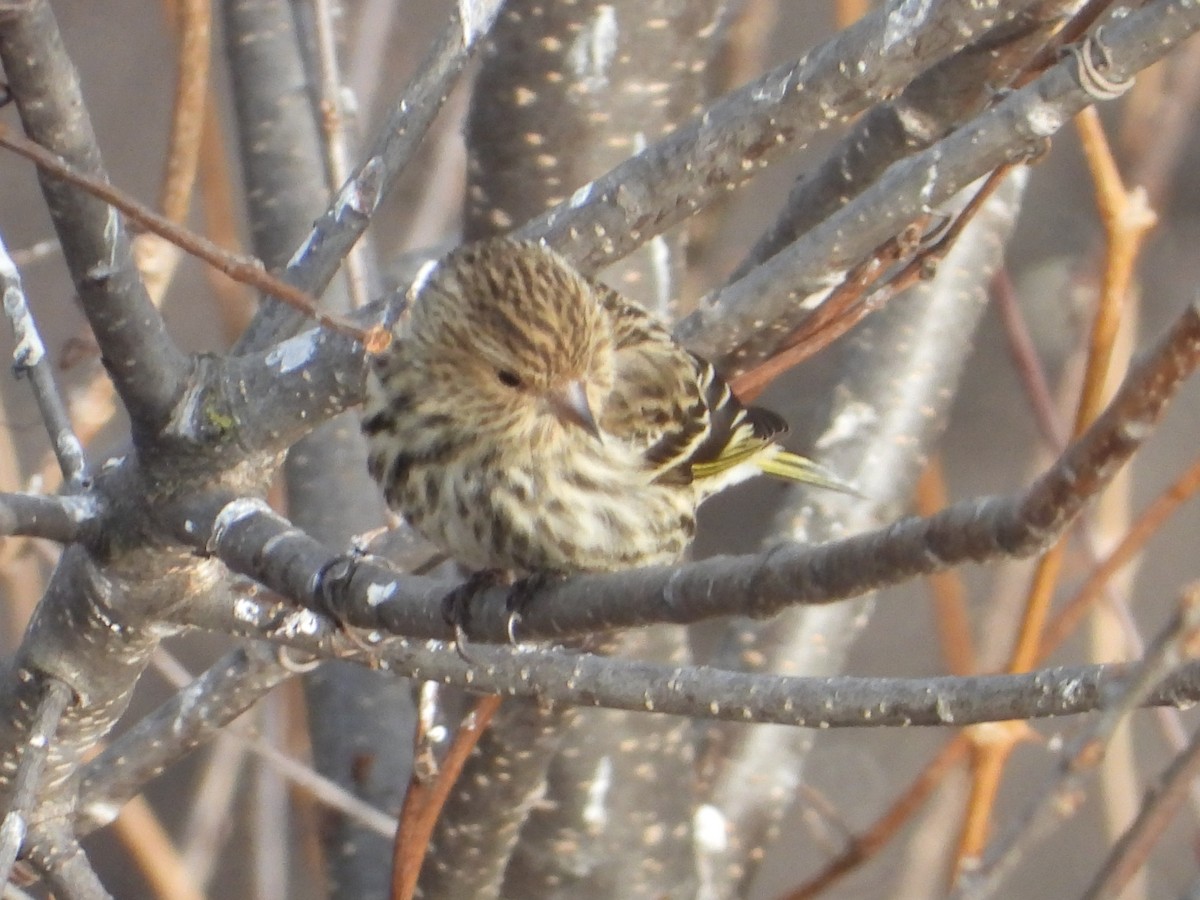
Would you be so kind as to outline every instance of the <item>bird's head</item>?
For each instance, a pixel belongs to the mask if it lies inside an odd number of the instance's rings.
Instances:
[[[449,381],[463,391],[462,401],[503,418],[514,419],[541,431],[554,423],[570,428],[576,426],[599,438],[598,420],[613,382],[612,339],[609,323],[592,286],[559,255],[536,244],[503,238],[463,246],[439,262],[416,292],[408,330],[433,371],[454,370]]]

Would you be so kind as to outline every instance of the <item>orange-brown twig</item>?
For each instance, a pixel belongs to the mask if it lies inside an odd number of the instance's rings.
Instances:
[[[930,575],[928,579],[933,594],[935,622],[948,671],[955,675],[970,675],[978,671],[966,599],[967,594],[961,578],[954,570]],[[916,493],[916,510],[919,515],[930,516],[944,508],[948,503],[940,461],[936,456],[926,468],[918,482]]]
[[[1106,251],[1103,287],[1090,337],[1084,382],[1075,417],[1073,436],[1080,434],[1096,416],[1103,402],[1103,391],[1122,305],[1132,279],[1133,265],[1145,237],[1155,220],[1139,191],[1126,191],[1094,110],[1086,110],[1077,118],[1085,151],[1097,188],[1098,203],[1106,231]],[[1034,575],[1017,641],[1010,660],[1009,672],[1026,672],[1036,660],[1043,630],[1061,568],[1064,543],[1058,542],[1041,560]]]
[[[966,757],[969,746],[964,734],[960,734],[943,746],[936,756],[931,760],[903,794],[867,830],[852,838],[844,852],[829,862],[821,872],[785,896],[785,900],[811,900],[842,877],[878,853],[924,803],[949,772]]]
[[[1084,583],[1045,629],[1039,653],[1039,662],[1045,659],[1075,630],[1083,616],[1101,594],[1109,579],[1132,559],[1180,506],[1200,489],[1200,458],[1197,458],[1173,483],[1156,498],[1136,520],[1119,543],[1095,568]]]
[[[849,271],[842,281],[809,318],[785,340],[780,350],[753,368],[730,379],[730,386],[736,396],[745,402],[751,402],[777,378],[829,345],[870,312],[860,301],[867,287],[876,282],[902,255],[900,238],[894,238],[882,246],[867,259]]]
[[[136,797],[123,807],[113,826],[123,843],[133,856],[137,866],[149,884],[155,897],[180,900],[203,900],[204,894],[180,857],[165,828],[144,797]]]
[[[970,727],[965,733],[971,748],[971,793],[967,803],[954,861],[954,876],[978,860],[990,829],[991,813],[999,791],[1008,758],[1019,742],[1031,739],[1034,733],[1027,723],[1017,721],[987,723]]]
[[[432,785],[425,785],[415,780],[411,784],[402,810],[393,853],[392,900],[409,900],[413,895],[434,825],[470,753],[487,727],[502,701],[499,696],[489,696],[480,699],[456,734],[439,771],[437,779]]]
[[[177,75],[165,175],[160,192],[160,203],[164,216],[174,222],[183,222],[189,209],[199,161],[205,109],[208,94],[211,51],[211,0],[174,0],[166,4],[170,17],[178,19],[179,47]]]
[[[1106,247],[1103,285],[1089,340],[1084,378],[1071,435],[1080,435],[1097,415],[1103,403],[1105,385],[1124,300],[1128,294],[1135,261],[1154,219],[1142,192],[1125,188],[1095,111],[1087,109],[1077,117],[1083,147],[1096,187],[1098,206],[1105,227]],[[1011,747],[1004,739],[1016,740],[1017,735],[1001,735],[993,745],[981,748],[972,761],[973,785],[964,828],[955,861],[955,871],[961,871],[964,864],[979,857],[985,843],[995,797]],[[1067,544],[1061,539],[1038,560],[1025,602],[1025,607],[1007,669],[1012,673],[1028,671],[1037,661],[1052,598],[1058,585]]]
[[[883,307],[887,300],[923,279],[949,251],[965,227],[996,189],[1012,166],[1002,166],[992,173],[955,219],[943,230],[934,244],[919,250],[883,287],[866,297],[866,291],[921,242],[920,232],[922,220],[879,247],[870,257],[849,271],[827,298],[783,343],[780,350],[753,368],[730,379],[731,390],[743,401],[751,402],[774,380],[828,346],[851,329],[870,313]]]

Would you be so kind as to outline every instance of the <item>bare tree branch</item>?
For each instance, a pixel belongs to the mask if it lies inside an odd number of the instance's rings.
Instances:
[[[181,393],[188,370],[187,359],[170,340],[165,324],[142,285],[124,228],[114,211],[106,204],[55,179],[41,177],[43,193],[82,304],[119,394],[138,431],[158,428]],[[47,0],[30,0],[0,8],[0,59],[28,135],[81,171],[103,176],[103,167],[74,68],[63,46],[54,17]]]
[[[851,197],[876,180],[891,164],[945,137],[951,130],[992,102],[999,86],[1009,84],[1060,25],[1064,16],[1078,4],[1072,0],[1053,0],[1026,7],[1011,19],[997,25],[968,46],[923,72],[896,99],[878,104],[857,120],[815,171],[798,178],[777,221],[760,238],[728,280],[737,281],[833,213]]]
[[[1063,820],[1078,810],[1083,784],[1103,757],[1105,746],[1118,726],[1185,657],[1187,644],[1195,639],[1200,623],[1200,586],[1194,584],[1185,594],[1179,609],[1148,650],[1144,659],[1130,667],[1125,677],[1110,685],[1102,700],[1100,714],[1090,726],[1070,742],[1050,783],[1034,793],[1035,799],[1005,834],[990,847],[981,867],[977,871],[963,874],[950,897],[977,900],[993,896],[1021,857]]]
[[[1182,752],[1177,755],[1168,768],[1146,792],[1137,817],[1113,847],[1084,894],[1082,900],[1105,900],[1119,897],[1129,882],[1145,864],[1154,843],[1174,818],[1187,798],[1190,787],[1200,773],[1200,734],[1195,734]]]
[[[21,493],[0,493],[0,535],[43,538],[65,544],[81,539],[98,525],[102,518],[100,501],[93,495],[50,496]]]
[[[968,365],[975,335],[986,309],[988,280],[1000,265],[1018,215],[1029,172],[1015,170],[963,232],[933,276],[891,300],[828,355],[837,361],[838,381],[829,389],[807,388],[813,376],[797,372],[793,382],[802,386],[799,421],[817,420],[820,437],[801,436],[802,451],[858,487],[864,497],[790,490],[766,540],[820,543],[879,526],[906,511],[925,457],[940,443],[958,385]],[[813,735],[786,729],[770,729],[763,735],[728,722],[704,727],[698,751],[703,802],[719,813],[729,838],[702,849],[711,885],[722,897],[745,896],[791,808],[771,798],[794,796],[803,778]],[[869,594],[855,601],[819,607],[794,607],[768,619],[732,617],[709,664],[738,671],[820,675],[840,673],[856,640],[867,626],[875,598]]]
[[[64,900],[110,900],[110,895],[101,883],[93,867],[69,828],[59,823],[49,823],[30,831],[30,861],[43,876],[48,887],[52,890],[55,897]]]
[[[322,292],[357,239],[361,236],[380,202],[411,158],[480,39],[487,33],[500,6],[499,0],[464,0],[451,8],[450,20],[415,77],[389,115],[379,138],[370,146],[365,157],[291,258],[284,273],[285,279],[315,294]],[[301,323],[293,313],[270,306],[258,315],[238,344],[235,351],[242,353],[258,350],[286,336]]]
[[[335,622],[257,597],[247,601],[236,615],[218,608],[186,611],[186,618],[199,627],[244,633],[309,652],[374,662],[398,675],[498,694],[537,698],[541,701],[679,715],[724,722],[780,724],[808,728],[927,726],[958,726],[1015,719],[1053,717],[1096,711],[1102,704],[1112,683],[1128,677],[1128,664],[1061,666],[1019,674],[917,678],[835,676],[805,677],[732,672],[707,666],[674,666],[535,647],[471,646],[477,662],[464,661],[450,645],[402,638],[368,639],[371,649],[347,640]],[[1163,682],[1145,701],[1146,705],[1188,706],[1200,700],[1200,663],[1188,663]]]
[[[1191,304],[1142,363],[1131,370],[1107,410],[1030,488],[1013,498],[993,497],[958,503],[929,518],[910,517],[884,528],[823,545],[783,544],[762,555],[720,557],[676,567],[654,567],[601,575],[579,575],[528,590],[520,627],[521,637],[545,639],[660,622],[688,623],[723,615],[769,616],[791,605],[832,602],[964,562],[1032,555],[1052,541],[1142,444],[1178,387],[1200,363],[1200,304]],[[432,579],[396,575],[386,566],[371,560],[336,560],[320,544],[259,503],[211,496],[183,506],[174,526],[178,538],[217,555],[233,570],[314,609],[332,609],[341,620],[356,627],[415,637],[452,638],[440,605],[448,586]],[[508,589],[496,587],[474,597],[467,633],[473,641],[505,642],[509,631]]]
[[[1097,101],[1085,78],[1081,83],[1079,56],[1068,56],[1035,81],[1008,96],[934,146],[890,167],[883,177],[750,274],[704,299],[696,311],[677,327],[676,335],[692,349],[731,372],[769,352],[805,315],[803,300],[828,288],[859,260],[914,220],[1003,163],[1038,153],[1045,143],[1075,113]],[[1105,77],[1122,84],[1200,28],[1200,11],[1183,0],[1156,0],[1104,30]],[[761,322],[770,322],[775,330],[751,350],[741,349],[762,332]],[[1080,54],[1093,52],[1086,44]]]
[[[4,312],[13,329],[16,345],[14,352],[14,370],[16,374],[29,376],[36,401],[68,489],[77,490],[87,481],[88,475],[82,447],[72,428],[69,416],[55,383],[43,343],[25,297],[19,274],[0,237],[0,291],[3,295]]]
[[[295,5],[281,0],[256,0],[226,4],[226,31],[239,115],[239,131],[256,251],[269,267],[284,268],[289,254],[311,234],[309,223],[322,214],[331,191],[319,124],[302,54]],[[315,670],[303,681],[314,765],[348,795],[385,809],[398,808],[408,767],[408,754],[394,750],[405,745],[412,728],[412,708],[407,686],[359,667],[332,664]],[[353,536],[384,524],[384,503],[366,468],[366,451],[356,415],[342,414],[306,434],[290,448],[283,469],[289,513],[300,526],[326,544],[349,547]],[[322,836],[329,886],[334,897],[381,896],[386,890],[392,841],[353,817],[330,811]],[[341,258],[330,256],[323,307],[343,314],[352,307],[345,279],[330,280]],[[362,776],[360,759],[376,759],[369,778]],[[364,228],[376,198],[359,222]]]
[[[10,799],[0,827],[0,885],[10,880],[13,866],[24,843],[29,825],[38,815],[38,793],[49,749],[63,712],[74,697],[70,688],[61,682],[49,680],[44,685],[45,691],[38,701],[27,748],[21,757],[16,771],[13,775]]]
[[[1193,304],[1143,365],[1133,370],[1105,416],[1029,489],[1013,497],[991,497],[846,538],[893,515],[946,402],[975,309],[964,301],[949,313],[873,318],[871,327],[825,362],[860,368],[867,425],[835,417],[817,451],[887,484],[870,501],[807,497],[777,524],[794,540],[763,553],[616,574],[533,580],[514,592],[490,588],[471,603],[469,662],[446,643],[445,580],[401,574],[402,564],[335,554],[380,511],[378,495],[367,496],[347,410],[360,400],[363,348],[323,329],[279,341],[295,326],[265,310],[237,356],[180,355],[144,300],[116,214],[45,172],[41,176],[87,313],[134,420],[133,449],[87,478],[15,272],[0,253],[0,285],[17,334],[17,363],[30,363],[34,389],[74,492],[65,498],[0,491],[0,532],[67,544],[0,691],[0,809],[14,814],[0,834],[0,864],[15,854],[16,819],[29,823],[28,860],[61,896],[106,897],[76,840],[108,819],[123,800],[291,673],[264,644],[230,655],[90,761],[90,751],[114,730],[161,639],[191,626],[293,647],[315,661],[340,659],[333,715],[312,714],[364,795],[409,766],[407,700],[370,722],[377,685],[403,695],[406,676],[509,697],[458,787],[442,827],[493,830],[438,844],[432,866],[450,872],[445,891],[472,882],[517,897],[548,881],[577,885],[582,898],[692,889],[698,810],[737,834],[703,864],[753,873],[781,804],[801,776],[813,727],[968,723],[1096,710],[1128,668],[1078,667],[987,679],[806,679],[763,672],[834,624],[862,618],[863,605],[832,601],[961,563],[1032,553],[1063,528],[1147,438],[1168,399],[1200,359],[1200,305]],[[547,237],[591,269],[642,246],[645,258],[627,265],[656,309],[670,311],[678,270],[663,232],[825,129],[910,87],[894,109],[899,133],[859,150],[883,156],[838,184],[854,152],[828,163],[822,200],[865,189],[843,210],[814,206],[813,221],[789,224],[771,247],[782,252],[717,294],[682,332],[729,371],[772,348],[810,299],[913,216],[923,216],[994,161],[1022,153],[1200,24],[1185,0],[1149,0],[1030,86],[944,137],[1006,82],[1065,0],[895,0],[801,62],[775,70],[598,180],[571,190],[632,152],[602,120],[627,114],[634,149],[659,138],[658,107],[692,102],[693,75],[720,29],[696,24],[716,7],[703,0],[575,4],[585,17],[528,0],[529,16],[561,16],[562,32],[504,19],[524,71],[498,69],[474,96],[515,154],[478,157],[504,189],[477,202],[478,221]],[[260,66],[235,68],[233,89],[254,100],[247,202],[258,233],[275,242],[269,263],[291,259],[290,280],[324,287],[368,222],[499,7],[494,0],[460,0],[369,159],[331,202],[315,146],[311,99],[289,33],[255,47],[249,31],[227,30],[239,54],[265,53]],[[96,148],[46,0],[0,0],[0,56],[30,134],[73,167],[103,179]],[[704,668],[634,656],[654,644],[639,625],[697,622],[732,615],[729,651]],[[620,658],[505,643],[513,597],[521,597],[518,637],[551,640],[618,627],[630,637]],[[696,722],[643,715],[647,710],[720,722],[723,792],[692,783]],[[254,821],[276,863],[290,855],[280,790]],[[1177,705],[1200,699],[1200,666],[1185,666],[1146,701]],[[293,442],[309,434],[289,465],[288,519],[261,502]],[[506,782],[518,763],[566,748],[535,821],[541,761]],[[628,95],[591,105],[586,87],[617,78],[628,67]],[[53,741],[44,740],[42,697],[68,691]],[[801,381],[806,420],[843,401]],[[286,0],[232,0],[236,15],[270,9],[291,19]],[[736,784],[756,763],[779,771],[762,793]],[[602,815],[647,825],[587,842]],[[650,37],[634,24],[670,30],[663,59],[643,60]],[[738,874],[701,883],[717,897],[746,893]],[[284,594],[241,594],[239,571]],[[495,773],[482,809],[465,800],[477,781]],[[855,621],[821,646],[834,663]],[[378,301],[358,318],[369,323],[403,308]],[[669,861],[639,851],[661,832]],[[761,818],[736,815],[738,804],[775,806]],[[372,857],[360,883],[375,883],[386,862]],[[753,755],[737,742],[746,736],[779,753]],[[734,728],[759,720],[802,727],[772,730]],[[1178,289],[1154,283],[1149,294],[1171,302]],[[479,848],[478,866],[464,874],[453,867]],[[801,612],[823,620],[815,629],[794,626]],[[376,833],[392,825],[360,806]],[[622,711],[601,717],[575,709],[589,705]],[[717,629],[695,631],[707,653]],[[644,803],[646,781],[667,795]],[[344,848],[363,860],[359,833]],[[902,400],[868,383],[886,379]],[[541,143],[558,128],[564,148]],[[963,93],[939,96],[949,78]],[[564,833],[581,847],[560,853]],[[433,4],[413,14],[444,16]]]
[[[146,783],[191,750],[209,740],[220,730],[243,713],[275,686],[292,677],[295,673],[279,662],[276,648],[265,645],[255,645],[230,652],[155,712],[141,719],[136,725],[83,767],[79,801],[80,833],[84,834],[113,820],[124,803],[140,792]]]
[[[422,873],[421,888],[426,898],[480,896],[498,890],[502,896],[605,895],[617,881],[624,896],[688,895],[694,890],[692,723],[682,719],[667,721],[621,710],[581,716],[573,709],[522,699],[503,704],[462,773],[462,786],[448,800],[433,837],[438,855]],[[713,50],[724,38],[720,3],[715,0],[595,0],[547,5],[537,0],[507,0],[482,56],[464,132],[468,153],[464,240],[503,233],[554,206],[584,184],[670,132],[703,107]],[[688,230],[679,228],[655,236],[604,272],[605,281],[666,318],[684,299]],[[686,630],[660,627],[625,631],[605,641],[605,651],[613,656],[685,663],[690,657]],[[638,786],[652,784],[661,800],[649,805]],[[454,865],[455,858],[475,859],[471,868]]]
[[[605,175],[579,188],[572,197],[516,231],[519,237],[543,239],[588,271],[620,257],[744,182],[775,159],[800,149],[815,135],[859,113],[878,100],[904,88],[921,70],[958,51],[992,26],[1011,18],[1036,0],[1003,3],[996,0],[943,0],[921,8],[918,15],[896,2],[867,16],[797,62],[783,65],[709,106],[704,114]]]
[[[804,316],[804,299],[829,288],[845,271],[932,206],[941,203],[999,164],[1036,152],[1072,115],[1097,99],[1078,83],[1076,57],[1068,57],[1030,85],[1012,94],[931,149],[892,166],[880,180],[750,274],[708,297],[698,310],[678,325],[675,333],[690,349],[715,361],[726,374],[732,374],[777,345]],[[559,234],[563,221],[603,219],[614,210],[632,209],[635,196],[647,216],[667,227],[681,208],[698,209],[709,198],[706,193],[685,202],[673,194],[660,165],[692,181],[712,160],[693,160],[688,153],[714,150],[693,122],[578,192],[573,200],[518,230],[522,236],[544,239],[571,253]],[[1109,76],[1124,79],[1162,56],[1200,27],[1200,14],[1181,0],[1157,0],[1104,32],[1104,42],[1112,61]],[[334,383],[338,399],[328,403],[327,394],[299,390],[301,404],[265,408],[271,433],[294,434],[297,417],[311,423],[359,400],[361,387],[347,383],[346,369],[359,367],[342,356],[342,342],[311,338],[308,353],[288,351],[295,364],[288,372],[296,382]],[[596,225],[607,236],[602,242],[589,225],[572,224],[582,253],[600,253],[591,265],[599,265],[633,249],[613,242],[612,234],[643,242],[660,227],[619,231]],[[229,364],[238,374],[227,379],[226,395],[238,396],[237,384],[269,380],[259,367],[280,360],[282,349]],[[739,180],[732,176],[726,181],[714,179],[708,186],[723,193]],[[773,105],[755,116],[778,123],[780,110]],[[808,102],[813,96],[808,87],[785,95]],[[733,94],[716,104],[740,109]],[[770,78],[746,89],[762,92]],[[618,186],[605,193],[598,186],[611,183]],[[280,419],[292,416],[291,427]],[[706,118],[711,129],[718,119]]]

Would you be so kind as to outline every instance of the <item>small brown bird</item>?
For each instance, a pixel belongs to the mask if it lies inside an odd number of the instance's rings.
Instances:
[[[411,308],[398,326],[392,348],[372,361],[362,426],[369,443],[369,468],[391,506],[440,549],[470,568],[556,573],[612,570],[678,560],[694,534],[696,506],[716,491],[759,472],[833,488],[844,487],[807,460],[782,450],[772,439],[787,427],[775,413],[741,404],[710,364],[679,346],[659,321],[609,288],[583,276],[558,254],[537,244],[500,238],[463,246],[445,257],[414,286]]]

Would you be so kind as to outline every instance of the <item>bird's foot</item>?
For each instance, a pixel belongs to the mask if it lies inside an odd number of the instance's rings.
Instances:
[[[350,585],[356,573],[359,563],[371,555],[356,544],[350,551],[335,556],[322,565],[314,577],[313,594],[318,610],[332,619],[342,637],[355,647],[367,654],[371,666],[377,665],[377,648],[358,636],[354,627],[347,623],[343,614]]]
[[[506,597],[507,625],[507,634],[510,643],[515,645],[518,641],[516,631],[530,602],[542,589],[562,580],[564,576],[551,572],[535,572],[513,583]]]
[[[346,628],[342,612],[345,606],[346,596],[360,561],[367,555],[356,548],[349,552],[336,555],[324,563],[313,577],[311,592],[318,610],[329,616],[342,628]]]
[[[467,651],[467,629],[470,619],[471,606],[476,596],[486,589],[508,583],[511,579],[506,571],[499,569],[484,569],[473,573],[463,582],[447,593],[442,601],[442,612],[444,620],[453,628],[456,651],[463,660],[470,663],[474,662]]]

